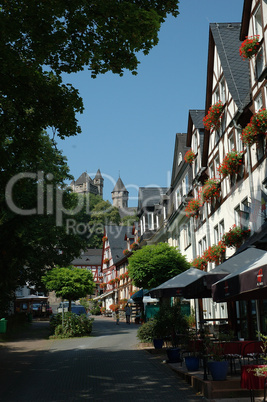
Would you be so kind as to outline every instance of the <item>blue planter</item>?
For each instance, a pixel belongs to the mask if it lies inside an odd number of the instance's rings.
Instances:
[[[216,381],[222,381],[226,379],[228,370],[228,361],[211,361],[207,363],[213,380]]]
[[[170,348],[166,350],[168,358],[168,360],[170,363],[174,363],[181,362],[182,360],[180,354],[180,348]]]
[[[161,349],[163,347],[163,343],[164,343],[163,339],[153,339],[154,348],[157,349]]]
[[[199,368],[199,358],[194,356],[189,356],[185,357],[185,363],[188,371],[197,371]]]

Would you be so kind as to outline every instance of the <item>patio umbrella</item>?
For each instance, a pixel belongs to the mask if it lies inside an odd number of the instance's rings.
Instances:
[[[141,289],[139,290],[131,296],[131,300],[133,300],[135,302],[142,302],[144,296],[148,294],[149,292],[149,290],[145,289]]]
[[[250,248],[230,259],[228,262],[235,261],[238,266],[232,273],[212,285],[212,294],[213,300],[217,302],[231,300],[241,300],[266,298],[267,278],[267,252],[263,250],[252,248]]]
[[[175,297],[175,296],[187,298],[202,298],[211,297],[211,284],[217,281],[227,274],[227,273],[216,272],[214,275],[212,271],[207,272],[194,268],[190,268],[153,289],[149,292],[152,297]]]

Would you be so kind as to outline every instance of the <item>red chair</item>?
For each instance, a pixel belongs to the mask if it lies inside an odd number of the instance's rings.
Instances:
[[[230,362],[230,366],[231,374],[233,373],[233,367],[236,374],[236,359],[237,361],[237,358],[240,363],[241,355],[241,346],[240,342],[239,342],[233,341],[235,342],[226,342],[222,344],[223,346],[223,348],[224,358]]]
[[[263,342],[261,341],[250,341],[252,342],[245,343],[245,344],[242,349],[241,353],[242,357],[242,363],[243,365],[247,363],[248,364],[252,364],[253,362],[258,363],[259,359],[263,352],[262,351]]]

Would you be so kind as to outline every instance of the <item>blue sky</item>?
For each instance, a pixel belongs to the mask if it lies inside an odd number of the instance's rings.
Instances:
[[[77,116],[83,134],[63,140],[58,140],[58,147],[67,158],[71,173],[76,180],[85,170],[93,178],[99,167],[104,178],[104,199],[111,201],[111,193],[119,175],[129,191],[129,206],[137,206],[138,186],[169,186],[174,152],[175,134],[187,131],[188,113],[189,109],[204,109],[205,101],[209,23],[214,22],[241,22],[244,0],[180,0],[180,14],[177,18],[169,17],[162,26],[159,36],[159,43],[147,56],[139,55],[140,64],[137,77],[127,72],[122,78],[110,73],[91,79],[89,71],[65,76],[64,81],[73,84],[79,91],[83,99],[85,109],[83,114]]]

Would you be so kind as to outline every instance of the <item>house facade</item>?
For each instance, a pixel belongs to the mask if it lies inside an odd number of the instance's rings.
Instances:
[[[242,23],[211,23],[209,31],[207,75],[205,110],[189,110],[188,129],[186,134],[178,134],[176,138],[171,186],[160,200],[154,203],[154,210],[160,210],[161,219],[155,218],[156,230],[150,238],[150,242],[167,241],[178,248],[195,267],[209,271],[233,255],[250,234],[260,230],[266,219],[266,185],[267,181],[266,148],[267,114],[265,114],[267,90],[267,72],[266,41],[267,5],[265,0],[244,0]],[[228,303],[216,303],[209,299],[203,299],[203,314],[198,315],[198,320],[210,324],[224,324],[228,318],[227,307],[236,318],[234,330],[239,336],[247,338],[255,336],[256,307],[263,313],[267,310],[265,301],[246,300]],[[256,34],[258,39],[255,54],[250,57],[243,57],[240,48],[247,36],[254,37]],[[185,161],[180,159],[189,149],[192,159]],[[238,229],[239,236],[234,243],[232,234]],[[145,221],[141,222],[140,226],[142,234]],[[184,154],[180,149],[184,140]]]

